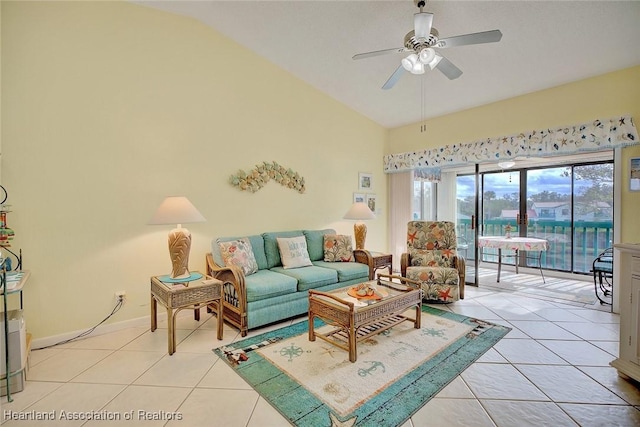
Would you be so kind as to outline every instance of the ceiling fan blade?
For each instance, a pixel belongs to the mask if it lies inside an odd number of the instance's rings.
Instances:
[[[490,30],[492,31],[481,32],[463,35],[440,39],[436,47],[445,48],[454,47],[458,46],[479,44],[497,42],[501,40],[503,34],[498,30]]]
[[[406,71],[405,70],[402,65],[400,65],[389,78],[382,87],[382,89],[387,90],[392,88],[404,73]]]
[[[414,30],[416,38],[422,38],[426,39],[430,34],[431,29],[433,20],[433,14],[426,12],[422,12],[414,14]]]
[[[451,62],[446,58],[439,54],[437,55],[442,57],[435,68],[441,71],[445,76],[451,80],[456,79],[461,76],[463,72]]]
[[[362,59],[377,56],[393,53],[399,53],[404,52],[407,50],[403,47],[401,48],[395,48],[376,51],[369,52],[365,53],[357,54],[351,58],[355,60]]]

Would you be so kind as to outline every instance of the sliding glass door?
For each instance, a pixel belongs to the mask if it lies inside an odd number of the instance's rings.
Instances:
[[[572,174],[574,179],[573,194],[574,205],[573,216],[573,270],[577,272],[590,272],[594,258],[605,249],[612,246],[613,242],[613,178],[614,166],[612,162],[586,165],[577,165],[572,168]]]
[[[518,163],[512,169],[496,170],[494,165],[486,165],[481,173],[480,166],[475,165],[475,174],[470,166],[456,172],[456,222],[459,252],[466,258],[467,284],[477,284],[479,262],[497,262],[497,250],[485,249],[479,251],[477,247],[477,236],[505,236],[507,226],[511,227],[511,236],[524,236],[547,239],[550,248],[540,256],[542,268],[575,273],[589,273],[593,259],[602,251],[613,244],[613,161],[601,159],[587,163],[564,164],[560,166],[542,166],[540,160]],[[432,212],[442,212],[441,207],[435,208],[433,202],[433,188],[427,189],[424,182],[415,186],[415,194],[419,196],[414,204],[414,219],[432,219]],[[527,267],[537,267],[537,259],[527,258],[522,253],[518,260],[507,257],[502,262]]]
[[[481,173],[481,223],[480,233],[485,236],[504,236],[508,224],[511,228],[511,234],[515,236],[543,238],[549,242],[549,249],[542,253],[541,264],[543,268],[576,273],[589,273],[594,258],[603,250],[612,245],[613,233],[613,162],[592,163],[554,167],[542,167]],[[517,261],[520,266],[537,267],[537,260],[521,256],[519,260],[506,258],[503,262],[512,264]],[[484,249],[480,261],[497,262],[497,253]]]
[[[526,175],[526,190],[527,210],[523,215],[523,225],[526,225],[527,235],[531,237],[541,238],[549,241],[549,249],[541,254],[541,264],[543,268],[565,271],[572,271],[573,225],[572,217],[573,207],[573,199],[572,195],[573,179],[571,167],[555,167],[526,170],[522,172]],[[529,260],[529,266],[538,267],[537,261]]]
[[[456,230],[458,241],[458,252],[465,258],[466,264],[466,275],[465,282],[469,284],[477,285],[477,273],[478,265],[476,261],[477,257],[476,238],[476,221],[477,215],[476,211],[478,202],[476,196],[477,188],[477,174],[472,175],[459,175],[456,179]]]

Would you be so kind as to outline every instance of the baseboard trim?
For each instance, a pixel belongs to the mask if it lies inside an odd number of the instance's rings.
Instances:
[[[108,324],[98,326],[92,333],[82,338],[92,337],[101,335],[132,327],[150,327],[150,315],[137,318],[125,320]],[[52,336],[35,339],[32,342],[32,350],[35,350],[53,345],[57,343],[71,339],[91,328],[82,329]],[[164,320],[168,317],[166,313],[158,312],[157,319],[160,321]]]

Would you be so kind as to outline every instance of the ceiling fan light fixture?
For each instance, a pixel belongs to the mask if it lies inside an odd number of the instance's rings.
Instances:
[[[405,58],[401,61],[403,68],[408,71],[411,72],[416,64],[418,63],[418,56],[415,54],[410,54]]]
[[[417,54],[414,53],[409,55],[401,61],[403,68],[413,74],[423,74],[425,70],[424,69],[424,65],[420,62]]]
[[[509,160],[505,161],[502,161],[498,163],[498,166],[503,169],[508,169],[514,166],[516,162]]]
[[[424,74],[425,71],[424,66],[424,65],[418,62],[418,63],[414,65],[413,69],[411,71],[412,74]]]
[[[436,57],[436,53],[434,49],[430,48],[425,48],[420,51],[419,56],[419,60],[422,64],[427,65],[429,65]]]

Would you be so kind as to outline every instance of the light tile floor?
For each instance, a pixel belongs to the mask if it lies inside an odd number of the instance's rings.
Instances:
[[[177,351],[172,357],[167,355],[166,321],[159,324],[160,329],[151,334],[149,328],[135,327],[88,338],[49,349],[33,351],[27,385],[24,391],[15,394],[11,403],[2,397],[2,419],[5,426],[99,426],[103,425],[186,426],[285,426],[289,423],[212,352],[212,348],[240,339],[239,332],[225,324],[224,341],[216,341],[216,319],[203,313],[202,320],[197,323],[187,311],[178,318]],[[403,427],[434,426],[640,426],[640,388],[620,378],[609,364],[617,355],[619,316],[606,311],[609,307],[572,305],[557,301],[537,299],[489,289],[466,287],[466,299],[439,308],[499,323],[514,328],[508,335],[453,381],[411,418]],[[56,421],[6,421],[7,411],[17,414],[42,414],[56,411]],[[93,411],[95,415],[124,417],[131,414],[132,421],[61,420],[63,410],[68,418]],[[289,321],[269,328],[277,328],[293,322]],[[265,329],[250,332],[257,335]]]

